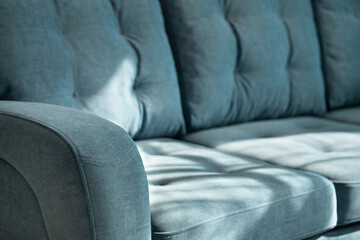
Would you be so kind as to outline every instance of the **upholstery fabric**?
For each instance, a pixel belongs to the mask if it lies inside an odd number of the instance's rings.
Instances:
[[[325,113],[325,117],[335,120],[358,124],[360,125],[360,107],[352,107],[350,108],[345,108],[332,111],[331,111],[326,114]]]
[[[360,220],[360,142],[360,125],[350,124],[314,117],[296,117],[286,119],[261,121],[202,131],[186,136],[185,140],[197,143],[242,157],[250,157],[291,168],[313,172],[324,176],[331,180],[334,184],[336,189],[338,206],[338,225],[342,225],[358,221]]]
[[[175,67],[166,35],[160,7],[157,0],[54,0],[0,0],[0,99],[50,103],[75,108],[94,113],[123,127],[134,138],[144,138],[158,136],[172,136],[185,131]]]
[[[0,239],[5,240],[14,240],[31,239],[28,237],[32,235],[32,239],[41,240],[49,240],[44,222],[42,216],[40,207],[35,195],[31,188],[24,178],[8,163],[0,158]]]
[[[188,129],[196,130],[257,119],[264,119],[307,114],[322,114],[326,109],[323,78],[320,63],[320,51],[311,3],[309,0],[298,1],[278,0],[263,1],[259,0],[235,0],[223,1],[201,0],[161,0],[168,34],[170,39],[178,71],[183,102],[184,114]]]
[[[249,158],[239,158],[196,145],[173,139],[160,138],[136,142],[145,166],[149,184],[153,239],[215,239],[239,240],[246,239],[261,239],[278,240],[301,239],[332,228],[336,223],[336,202],[334,188],[330,181],[320,176],[304,172],[282,168]]]
[[[321,234],[317,236],[309,238],[308,240],[359,240],[360,238],[360,223],[356,223],[354,224],[353,224],[341,227],[338,227],[330,231],[323,234]]]
[[[150,239],[150,222],[148,192],[148,184],[141,159],[134,143],[127,133],[119,127],[99,117],[76,110],[58,106],[43,104],[0,101],[0,157],[20,173],[30,186],[38,201],[49,239],[55,240],[114,239]],[[11,200],[12,196],[6,194],[0,198]],[[24,239],[37,239],[34,235]],[[23,239],[18,236],[12,239]],[[22,202],[12,202],[16,205]]]
[[[324,74],[326,80],[328,104],[331,109],[335,109],[343,107],[358,105],[360,104],[360,95],[358,89],[360,89],[360,53],[360,1],[356,0],[313,0],[316,17],[323,55]]]

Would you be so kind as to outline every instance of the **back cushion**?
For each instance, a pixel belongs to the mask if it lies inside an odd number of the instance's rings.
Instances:
[[[175,57],[182,91],[185,119],[190,130],[195,130],[259,119],[265,119],[308,114],[322,114],[326,109],[323,80],[320,63],[320,53],[319,46],[312,8],[310,0],[265,0],[161,0],[168,33]]]
[[[356,105],[360,105],[360,0],[314,0],[314,8],[316,16],[323,53],[324,67],[324,74],[326,79],[328,104],[331,109]]]
[[[0,0],[0,99],[51,103],[80,109],[97,114],[121,126],[136,138],[143,138],[159,136],[171,136],[185,131],[175,67],[165,32],[160,6],[157,0],[9,0]]]

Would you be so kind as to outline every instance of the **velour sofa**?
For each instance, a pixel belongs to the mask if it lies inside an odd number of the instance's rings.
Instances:
[[[360,1],[354,0],[80,0],[0,0],[0,240],[118,240],[122,239],[227,240],[259,239],[270,240],[293,239],[360,240]]]

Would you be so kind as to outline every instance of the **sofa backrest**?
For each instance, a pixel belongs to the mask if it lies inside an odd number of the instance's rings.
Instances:
[[[159,136],[172,136],[185,131],[176,73],[164,26],[160,7],[157,0],[0,0],[0,99],[51,103],[80,109],[97,114],[121,126],[136,138],[143,138]]]
[[[323,66],[327,89],[327,93],[328,105],[330,109],[334,109],[352,106],[360,104],[360,14],[360,0],[313,0],[319,34],[321,42],[323,59]]]
[[[324,81],[322,76],[319,45],[312,7],[310,0],[267,0],[228,0],[224,1],[204,0],[161,0],[167,31],[172,47],[176,62],[182,95],[185,119],[190,130],[195,130],[259,119],[265,119],[299,115],[321,114],[326,111]]]

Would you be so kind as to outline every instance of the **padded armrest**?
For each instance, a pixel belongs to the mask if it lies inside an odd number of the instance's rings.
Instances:
[[[141,158],[133,141],[123,129],[97,116],[72,109],[47,104],[0,101],[0,158],[7,162],[18,171],[29,184],[38,200],[49,239],[69,239],[73,240],[96,239],[150,239],[151,234],[150,225],[150,217],[147,180]]]

